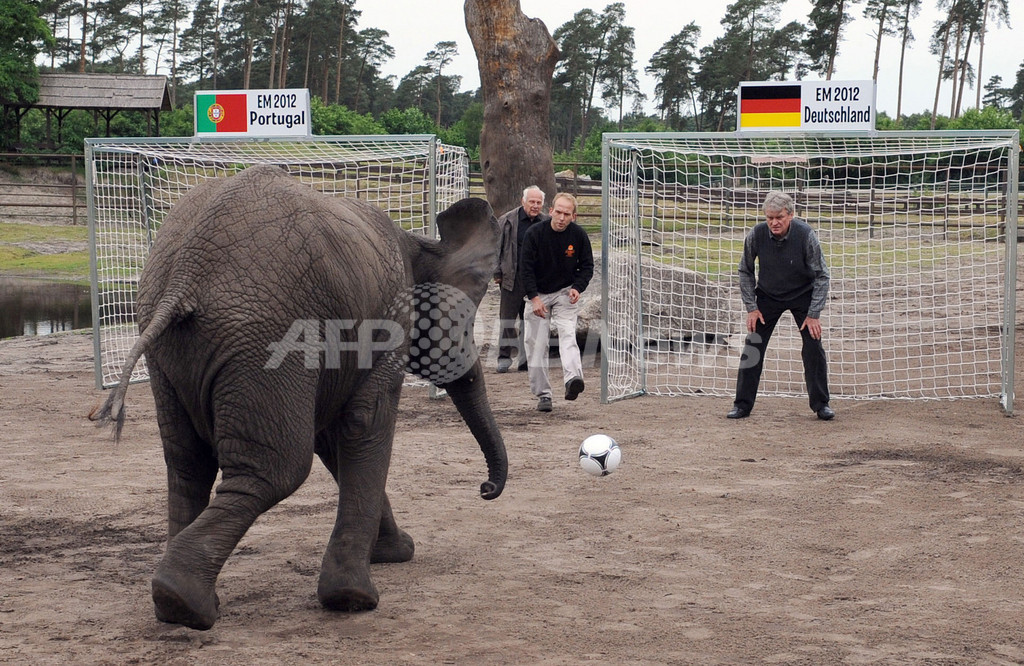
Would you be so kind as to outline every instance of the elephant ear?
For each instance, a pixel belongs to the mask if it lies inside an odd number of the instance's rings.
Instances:
[[[466,198],[455,203],[437,216],[436,221],[441,240],[443,256],[437,275],[438,281],[455,286],[463,291],[478,305],[485,294],[489,280],[493,275],[497,260],[499,229],[491,208],[485,200],[478,198]]]

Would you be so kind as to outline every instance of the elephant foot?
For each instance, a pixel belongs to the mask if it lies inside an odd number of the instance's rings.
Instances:
[[[170,575],[158,570],[152,581],[152,594],[157,619],[162,622],[182,625],[197,630],[208,630],[213,626],[219,614],[219,597],[211,590],[204,590],[202,585],[192,580]]]
[[[318,587],[318,598],[322,606],[330,610],[352,612],[372,610],[377,607],[379,596],[377,590],[369,578],[368,571],[364,574],[355,576],[349,575],[344,576],[331,574],[322,570]]]
[[[396,533],[379,535],[370,558],[371,563],[392,563],[405,562],[412,559],[415,547],[412,537],[400,528]]]

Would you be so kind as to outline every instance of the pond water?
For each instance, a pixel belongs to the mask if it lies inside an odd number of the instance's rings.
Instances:
[[[9,337],[43,335],[58,332],[92,327],[92,316],[90,287],[64,282],[10,278],[0,278],[0,339]]]

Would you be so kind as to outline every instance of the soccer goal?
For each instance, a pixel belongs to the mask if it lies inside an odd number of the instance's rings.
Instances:
[[[832,397],[847,399],[925,399],[997,397],[1006,413],[1012,413],[1018,196],[1019,138],[1017,131],[849,133],[606,133],[603,143],[603,268],[602,399],[608,401],[640,394],[732,396],[746,332],[737,274],[745,234],[763,218],[762,199],[773,188],[793,195],[797,215],[816,228],[832,275],[829,301],[822,318]],[[787,314],[780,322],[767,353],[760,395],[806,396],[797,329]]]
[[[469,194],[468,156],[463,148],[441,144],[433,135],[388,135],[384,136],[322,136],[309,139],[211,140],[201,142],[191,138],[127,139],[86,139],[87,193],[90,239],[96,384],[101,388],[116,385],[126,358],[138,334],[134,303],[138,279],[153,241],[168,211],[188,190],[207,179],[231,175],[257,163],[279,165],[312,188],[331,195],[361,198],[380,207],[403,229],[434,237],[436,214]],[[132,381],[147,379],[148,372],[143,358],[134,369]]]

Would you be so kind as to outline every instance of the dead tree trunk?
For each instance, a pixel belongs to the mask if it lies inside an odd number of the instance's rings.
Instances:
[[[556,192],[549,120],[552,78],[560,53],[542,20],[528,18],[522,13],[519,0],[465,0],[466,25],[477,56],[484,107],[483,127],[480,138],[480,156],[487,199],[497,216],[522,204],[522,190],[531,185],[537,185],[546,193],[548,206]]]

